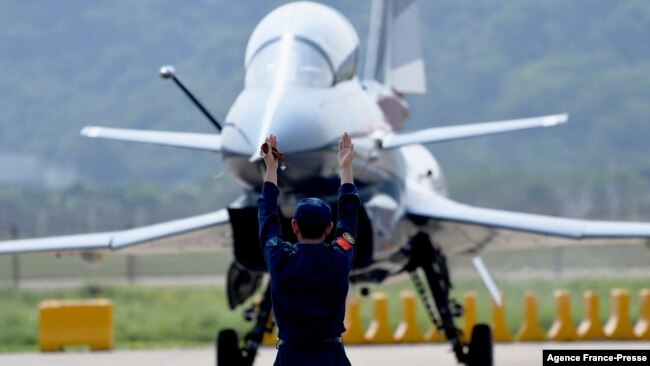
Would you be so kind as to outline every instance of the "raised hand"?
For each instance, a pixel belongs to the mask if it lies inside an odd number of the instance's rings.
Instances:
[[[265,140],[266,149],[262,146],[262,156],[268,170],[277,170],[278,166],[278,161],[272,152],[277,149],[278,143],[276,135],[270,134]]]
[[[346,131],[339,142],[339,146],[338,159],[340,171],[341,180],[341,184],[349,183],[353,183],[352,161],[354,156],[354,146],[349,135]]]
[[[339,166],[340,168],[347,167],[351,167],[351,163],[353,159],[354,155],[353,146],[350,135],[346,131],[339,142],[339,147],[338,158]]]

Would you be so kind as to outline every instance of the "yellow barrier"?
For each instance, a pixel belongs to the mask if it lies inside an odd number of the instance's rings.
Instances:
[[[355,296],[350,299],[347,305],[345,324],[346,330],[342,335],[343,341],[347,344],[361,344],[365,342],[364,332],[360,314],[360,300]]]
[[[524,306],[524,317],[522,325],[514,338],[518,341],[541,341],[546,338],[546,334],[539,321],[536,295],[531,290],[525,293]]]
[[[383,293],[376,293],[373,295],[374,317],[368,329],[365,334],[366,341],[370,343],[390,343],[394,342],[393,333],[390,327],[390,323],[388,313],[388,301],[387,296]]]
[[[425,342],[443,342],[447,340],[445,335],[443,334],[445,333],[440,332],[435,324],[433,324],[425,334],[424,337]]]
[[[278,338],[277,334],[278,330],[278,326],[273,326],[273,332],[269,333],[270,332],[264,332],[262,341],[262,345],[271,346],[276,346],[279,338]],[[272,313],[269,317],[267,324],[267,328],[272,326],[273,325],[274,325],[274,316]]]
[[[464,299],[463,320],[463,338],[465,342],[470,343],[472,331],[477,322],[477,293],[474,291],[469,291],[465,293]]]
[[[108,350],[113,348],[114,329],[113,324],[113,305],[111,301],[103,299],[75,301],[62,301],[52,300],[44,301],[39,304],[39,347],[41,351],[61,351],[65,346],[78,345],[87,345],[93,350]]]
[[[278,331],[278,327],[274,324],[275,322],[273,313],[271,313],[268,319],[266,327],[268,328],[273,326],[273,331],[270,333],[265,331],[262,339],[261,344],[265,346],[276,346],[279,339],[277,335]],[[262,299],[262,295],[257,295],[252,299],[253,305],[257,308],[258,312],[261,305]]]
[[[403,291],[400,296],[402,301],[403,309],[403,315],[402,320],[399,324],[394,334],[395,341],[401,343],[416,343],[424,341],[424,334],[417,323],[416,314],[416,299],[414,293],[411,291]]]
[[[640,316],[636,326],[632,327],[629,315],[629,290],[615,288],[612,292],[612,315],[603,330],[599,316],[599,300],[597,294],[587,290],[583,295],[585,306],[585,315],[578,328],[574,325],[571,314],[571,299],[568,290],[555,290],[554,295],[556,306],[556,318],[546,334],[539,321],[537,299],[536,295],[530,291],[526,292],[524,300],[524,317],[522,325],[514,338],[506,323],[505,298],[502,293],[503,305],[497,306],[492,300],[492,326],[493,338],[495,342],[526,341],[561,341],[610,339],[623,340],[632,340],[637,339],[650,340],[650,289],[645,289],[640,292]],[[376,292],[373,296],[374,317],[365,333],[360,314],[360,302],[358,298],[351,298],[347,305],[345,322],[346,332],[342,334],[345,344],[384,343],[393,343],[446,342],[446,336],[434,325],[424,334],[418,326],[416,312],[416,297],[412,291],[404,291],[400,295],[403,306],[403,318],[393,333],[391,329],[388,310],[388,299],[385,293]],[[469,290],[464,297],[463,339],[469,343],[472,329],[477,322],[477,293]],[[41,331],[41,349],[57,350],[68,344],[89,344],[94,349],[105,349],[88,340],[51,343],[43,343],[44,328],[42,320]],[[267,345],[275,345],[278,336],[266,333],[263,343]],[[112,312],[111,314],[111,338],[112,336]]]
[[[566,290],[555,290],[554,295],[556,306],[556,317],[552,325],[547,334],[547,339],[555,341],[566,341],[575,340],[577,336],[576,330],[571,316],[570,301],[570,293]]]
[[[492,326],[493,340],[496,342],[512,342],[513,336],[506,323],[505,314],[505,298],[503,294],[501,294],[501,298],[502,302],[501,305],[497,305],[495,301],[492,298]]]
[[[600,320],[599,311],[599,302],[598,295],[592,291],[585,291],[583,296],[585,304],[585,315],[583,320],[577,330],[577,337],[581,340],[600,340],[605,339],[605,334]]]
[[[650,340],[650,289],[644,289],[639,292],[640,302],[640,308],[639,310],[640,314],[639,319],[635,326],[634,331],[636,337],[641,340]]]
[[[629,290],[619,288],[611,290],[612,304],[612,311],[609,319],[605,326],[604,331],[608,339],[621,340],[633,340],[635,337],[629,315],[629,305],[630,299]]]

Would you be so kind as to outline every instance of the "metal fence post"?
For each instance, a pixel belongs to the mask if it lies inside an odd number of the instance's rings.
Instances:
[[[12,254],[12,274],[13,286],[18,289],[20,285],[20,258],[18,254]],[[14,240],[18,239],[19,235],[19,231],[18,227],[16,223],[12,223],[10,228],[11,238]]]
[[[136,271],[135,256],[133,255],[127,255],[126,258],[126,266],[127,282],[132,285],[135,281]]]
[[[554,273],[556,277],[562,277],[563,275],[564,264],[563,261],[563,249],[560,247],[555,247],[557,248],[553,248],[553,267]]]

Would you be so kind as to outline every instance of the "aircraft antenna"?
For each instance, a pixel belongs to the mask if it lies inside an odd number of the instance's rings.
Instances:
[[[222,126],[193,94],[183,83],[176,75],[175,68],[170,65],[165,65],[160,68],[159,74],[161,78],[166,79],[171,79],[184,93],[204,115],[217,129],[220,133],[222,129]]]

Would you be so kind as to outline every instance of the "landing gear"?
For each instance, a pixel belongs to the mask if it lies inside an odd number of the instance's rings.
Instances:
[[[478,324],[473,327],[471,340],[469,345],[468,360],[468,366],[476,366],[480,365],[491,366],[493,363],[493,350],[491,328],[485,324]]]
[[[235,331],[231,329],[227,329],[219,332],[217,339],[217,366],[222,365],[228,365],[243,366],[243,360],[242,353],[239,347],[238,337]]]
[[[472,333],[471,343],[467,345],[461,338],[461,331],[455,327],[453,318],[462,315],[462,307],[454,301],[449,299],[449,292],[452,286],[450,280],[445,257],[441,251],[434,247],[428,235],[422,232],[415,235],[411,240],[408,246],[404,249],[404,253],[410,257],[410,262],[405,268],[410,274],[416,288],[434,325],[444,334],[450,343],[458,361],[469,366],[492,366],[493,362],[492,351],[492,338],[489,326],[482,324],[475,326]],[[422,269],[428,284],[434,304],[431,304],[430,298],[421,281],[417,269]]]
[[[272,322],[270,322],[272,307],[270,282],[265,292],[263,298],[258,307],[254,310],[252,318],[255,322],[253,329],[248,333],[244,337],[241,344],[235,331],[231,329],[222,330],[217,336],[216,347],[216,366],[251,366],[256,356],[258,348],[262,342],[263,338],[265,332],[272,332],[273,328]]]

